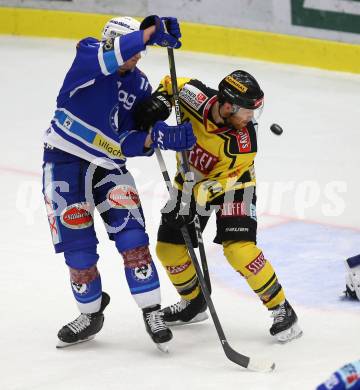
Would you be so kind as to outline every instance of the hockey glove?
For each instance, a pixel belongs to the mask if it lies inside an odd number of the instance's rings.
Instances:
[[[190,204],[181,202],[182,198],[182,194],[180,191],[177,198],[176,205],[174,200],[170,199],[162,210],[161,210],[163,222],[175,229],[180,229],[184,226],[193,223],[195,217],[195,213],[196,207],[195,209],[194,199],[192,198]]]
[[[168,126],[164,121],[157,121],[151,131],[151,139],[153,143],[151,147],[155,148],[157,147],[163,150],[171,150],[178,151],[191,149],[196,142],[196,138],[194,135],[191,123],[187,122],[180,125],[174,126]]]
[[[134,117],[136,129],[148,131],[155,123],[160,120],[164,121],[169,117],[172,111],[172,105],[163,95],[158,93],[154,93],[151,97],[139,102],[136,106],[134,112]]]
[[[152,35],[147,43],[149,45],[158,45],[163,47],[167,47],[176,49],[181,47],[181,43],[179,39],[181,35],[179,24],[176,18],[170,17],[160,17],[156,15],[152,15],[147,17],[141,22],[140,26],[140,30],[143,30],[151,26],[155,25],[155,31]]]

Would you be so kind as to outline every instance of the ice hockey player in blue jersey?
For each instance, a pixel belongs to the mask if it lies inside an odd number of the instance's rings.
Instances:
[[[356,300],[360,300],[360,254],[349,258],[345,260],[346,274],[346,288],[345,292],[346,296],[352,299]]]
[[[316,388],[316,390],[360,390],[360,359],[351,363],[347,364],[342,367],[338,370],[332,374],[330,378]]]
[[[141,23],[130,17],[112,18],[104,27],[102,40],[87,37],[77,44],[75,59],[66,75],[57,99],[57,107],[53,118],[44,138],[43,191],[55,253],[64,253],[65,261],[69,268],[72,290],[80,312],[80,316],[60,329],[58,347],[63,347],[91,339],[101,330],[104,320],[103,312],[111,298],[103,290],[98,268],[97,239],[94,227],[94,211],[96,207],[100,214],[110,238],[123,258],[126,277],[131,293],[142,312],[146,330],[160,349],[164,350],[172,335],[163,320],[160,311],[160,290],[158,274],[149,250],[149,242],[139,197],[133,178],[126,168],[126,157],[152,155],[155,147],[177,151],[191,148],[196,141],[190,123],[172,127],[161,121],[156,122],[150,132],[137,131],[134,122],[133,113],[137,103],[151,95],[151,87],[145,74],[140,71],[136,65],[147,45],[156,45],[175,48],[180,47],[180,29],[176,18],[166,17],[162,18],[154,15],[146,17]]]

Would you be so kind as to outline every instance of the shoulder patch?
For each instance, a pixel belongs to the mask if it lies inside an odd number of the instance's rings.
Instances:
[[[103,44],[103,51],[106,52],[114,50],[114,39],[110,38],[106,40]]]
[[[194,86],[190,84],[186,84],[181,90],[179,95],[180,99],[196,110],[199,110],[204,103],[205,103],[208,98],[208,96],[204,94],[201,90]]]

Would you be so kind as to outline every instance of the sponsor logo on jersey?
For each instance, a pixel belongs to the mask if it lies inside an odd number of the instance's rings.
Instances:
[[[188,105],[196,110],[199,110],[200,108],[208,98],[204,93],[197,88],[192,85],[188,84],[180,91],[180,92],[179,96],[181,100],[187,103]]]
[[[75,283],[77,282],[72,281],[71,284],[73,289],[76,294],[78,294],[82,295],[87,293],[88,292],[88,288],[87,284]]]
[[[229,84],[233,86],[242,93],[246,93],[248,89],[245,85],[241,83],[231,76],[227,76],[225,79]]]
[[[246,127],[242,128],[242,129],[235,132],[230,132],[236,136],[236,138],[240,154],[241,153],[250,153],[252,148],[250,136],[249,132]]]
[[[228,227],[224,230],[227,232],[249,232],[249,228],[241,227]]]
[[[175,266],[167,266],[166,268],[169,273],[173,275],[178,274],[186,270],[191,264],[191,262],[189,261],[181,265]]]
[[[133,187],[129,185],[117,185],[109,191],[107,195],[107,199],[111,206],[111,207],[119,209],[134,209],[139,207],[140,201],[139,196],[137,190]]]
[[[197,94],[196,97],[197,101],[201,103],[203,103],[207,98],[207,96],[201,92]]]
[[[220,213],[220,217],[242,217],[247,215],[246,208],[246,204],[243,202],[226,202],[221,205]]]
[[[71,127],[73,123],[73,119],[71,119],[68,115],[64,121],[64,124],[63,124],[65,128],[69,130]]]
[[[115,157],[122,158],[123,156],[120,147],[110,142],[100,135],[98,134],[94,137],[93,145],[98,147],[103,150],[108,154],[113,157]]]
[[[67,207],[61,214],[61,221],[63,225],[69,228],[74,229],[81,229],[89,227],[93,224],[93,216],[92,218],[90,203],[86,202],[81,202],[79,203],[73,204]]]
[[[190,152],[189,155],[189,162],[193,167],[199,171],[204,174],[208,174],[214,167],[217,162],[218,162],[218,158],[210,153],[197,144],[196,144]]]
[[[247,208],[245,202],[226,202],[221,205],[220,212],[220,217],[222,218],[233,217],[249,217],[254,220],[256,221],[257,220],[256,211],[256,205],[254,204],[250,204],[250,207]]]
[[[121,88],[123,82],[119,81],[117,82],[118,92],[118,100],[126,110],[131,110],[136,100],[136,95],[132,94],[130,94],[125,90]],[[140,88],[146,90],[147,88],[146,82],[147,84],[147,82],[145,78],[142,78],[142,84]]]
[[[152,267],[150,264],[147,264],[133,269],[132,272],[134,279],[138,281],[139,282],[148,282],[153,276],[154,275]]]
[[[246,267],[251,273],[255,275],[258,274],[265,265],[266,264],[266,260],[264,257],[263,253],[261,252],[252,262],[247,265],[246,266]]]

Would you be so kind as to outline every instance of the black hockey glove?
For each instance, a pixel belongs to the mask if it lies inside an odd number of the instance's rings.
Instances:
[[[182,194],[183,193],[179,192],[176,203],[175,201],[170,199],[162,210],[161,210],[163,222],[169,225],[175,229],[180,229],[184,226],[193,223],[196,214],[196,208],[195,203],[193,197],[192,197],[190,205],[186,204],[182,204],[181,201]],[[181,212],[185,212],[184,214]]]
[[[136,129],[140,130],[147,131],[159,120],[164,121],[169,117],[172,111],[172,106],[170,101],[163,95],[155,92],[152,96],[139,102],[136,106],[134,112],[134,116]]]

